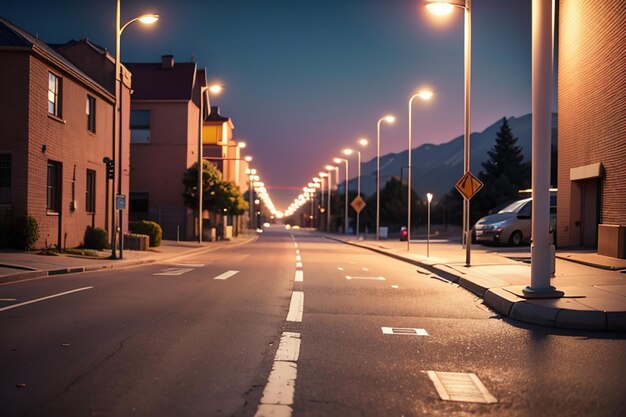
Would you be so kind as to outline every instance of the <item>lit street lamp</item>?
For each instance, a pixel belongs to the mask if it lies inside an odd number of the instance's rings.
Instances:
[[[338,176],[338,167],[329,165],[326,165],[325,168],[328,173],[328,196],[327,201],[328,199],[327,208],[327,233],[330,233],[331,213],[331,181],[332,177],[331,173],[334,169],[335,173],[335,186],[337,186]]]
[[[411,198],[412,158],[412,104],[414,99],[419,97],[421,100],[427,101],[431,99],[433,95],[433,92],[429,90],[421,90],[410,97],[409,101],[408,136],[408,204],[407,225],[407,251],[410,251],[411,229]]]
[[[348,230],[348,183],[349,173],[348,160],[343,158],[334,158],[333,161],[334,163],[338,164],[341,162],[345,162],[345,178],[344,195],[345,199],[344,206],[344,234],[347,234]]]
[[[379,240],[380,224],[380,128],[381,122],[385,121],[387,123],[392,125],[395,121],[395,117],[391,115],[387,115],[380,118],[377,123],[377,171],[376,203],[376,240]]]
[[[146,24],[153,24],[159,19],[159,15],[151,14],[142,15],[131,20],[122,26],[120,25],[121,1],[117,0],[116,5],[116,42],[115,65],[115,105],[113,118],[114,132],[114,139],[112,149],[113,160],[118,162],[118,180],[117,195],[122,196],[122,176],[123,172],[122,153],[123,148],[122,125],[122,114],[121,110],[122,104],[122,99],[121,53],[120,46],[122,33],[129,25],[137,21]],[[117,229],[115,212],[116,210],[116,197],[112,191],[112,225],[111,246],[112,250],[111,259],[117,259],[116,251]],[[119,210],[120,260],[123,256],[123,212],[124,208],[120,206]],[[119,147],[117,158],[116,155],[116,142]],[[115,141],[115,131],[119,135]]]
[[[426,4],[427,11],[439,16],[450,14],[456,6],[465,10],[464,37],[464,175],[468,174],[470,170],[470,117],[471,65],[471,0],[461,0],[461,2],[447,1],[431,1]],[[470,222],[470,204],[469,199],[464,198],[463,216],[464,239],[466,250],[466,265],[469,266],[471,262],[471,247]]]

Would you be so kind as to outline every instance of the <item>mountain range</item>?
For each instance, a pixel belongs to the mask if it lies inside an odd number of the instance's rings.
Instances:
[[[445,143],[437,145],[431,144],[424,144],[411,150],[412,154],[412,189],[424,200],[427,192],[432,192],[437,200],[450,191],[463,174],[463,136],[461,135]],[[495,143],[496,135],[502,124],[502,119],[499,119],[481,132],[470,134],[470,171],[477,176],[482,169],[481,163],[489,159],[488,151],[492,149]],[[406,181],[408,158],[408,151],[381,155],[380,163],[381,169],[381,190],[391,177],[401,178]],[[525,162],[531,160],[532,122],[532,113],[523,116],[507,118],[509,125],[514,136],[518,138],[517,144],[522,150]],[[376,192],[376,157],[362,164],[361,194],[369,196]],[[553,112],[552,121],[552,143],[556,145],[557,131],[557,115]],[[348,185],[349,191],[357,191],[357,178],[351,178]],[[343,184],[340,184],[340,192],[343,192]]]

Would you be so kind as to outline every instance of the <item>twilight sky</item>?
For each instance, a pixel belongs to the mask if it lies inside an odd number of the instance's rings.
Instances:
[[[162,19],[151,28],[135,23],[124,32],[122,40],[122,60],[130,62],[160,62],[161,55],[173,54],[177,62],[189,61],[194,57],[199,66],[208,68],[209,80],[224,83],[225,91],[211,102],[225,115],[233,118],[236,139],[244,140],[277,208],[283,210],[314,175],[360,136],[368,137],[372,144],[363,154],[364,161],[375,157],[376,121],[387,112],[397,116],[397,124],[382,128],[381,154],[407,149],[407,99],[417,87],[429,86],[437,93],[432,103],[414,103],[414,147],[427,143],[443,143],[463,133],[463,13],[459,9],[451,16],[439,18],[427,13],[420,0],[122,0],[122,23],[144,13],[159,13]],[[521,116],[531,111],[531,0],[473,0],[472,103],[472,131],[480,131],[503,116]],[[115,0],[1,0],[0,15],[47,42],[59,43],[74,39],[88,38],[114,53]]]

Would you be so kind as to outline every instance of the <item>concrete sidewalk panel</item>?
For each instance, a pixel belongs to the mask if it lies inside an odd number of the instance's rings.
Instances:
[[[523,300],[510,292],[505,290],[502,288],[491,288],[486,291],[484,295],[484,303],[488,306],[493,309],[497,312],[506,316],[510,316],[511,309],[514,304]]]
[[[610,331],[626,332],[626,312],[620,311],[622,312],[606,312],[607,317],[606,321],[607,325],[607,330]]]
[[[558,312],[555,323],[557,327],[562,328],[569,329],[584,330],[605,331],[607,327],[606,325],[607,317],[605,312],[592,310],[573,310],[563,309]]]

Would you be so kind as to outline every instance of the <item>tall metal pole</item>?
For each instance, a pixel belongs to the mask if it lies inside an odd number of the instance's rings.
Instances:
[[[470,136],[471,94],[471,0],[466,0],[465,5],[465,25],[464,64],[464,85],[465,89],[464,94],[464,163],[464,175],[470,171]],[[466,250],[466,266],[470,266],[471,262],[471,243],[470,220],[470,203],[469,199],[464,199],[464,227]]]
[[[114,129],[113,130],[113,151],[112,156],[114,163],[115,163],[121,166],[121,161],[116,150],[118,142],[116,136],[119,131],[118,124],[122,124],[119,119],[120,91],[120,84],[119,75],[121,66],[120,65],[120,42],[121,36],[120,21],[121,7],[120,0],[116,0],[116,32],[115,75],[115,102],[113,118]],[[117,224],[115,202],[116,202],[115,191],[115,180],[113,180],[111,191],[112,202],[111,207],[111,219],[112,227],[111,240],[112,258],[117,260]]]
[[[198,243],[202,243],[203,235],[203,159],[203,140],[202,136],[203,124],[204,100],[203,94],[205,87],[200,86],[200,109],[199,120],[198,143],[198,151],[197,149],[198,157],[198,179],[197,183],[198,205]]]
[[[332,179],[330,170],[327,170],[328,176],[327,175],[328,181],[327,188],[327,215],[326,230],[328,234],[330,232],[331,212],[331,181]]]
[[[407,206],[408,210],[407,215],[407,252],[410,251],[411,229],[411,185],[412,169],[411,165],[412,161],[412,103],[417,94],[415,94],[409,99],[408,130],[408,187]]]
[[[377,123],[377,154],[376,189],[376,240],[379,240],[379,235],[380,213],[380,125],[383,119],[384,118],[380,118]]]
[[[360,196],[361,182],[361,151],[357,151],[357,195]],[[360,231],[360,212],[356,212],[356,234],[357,238],[358,238]]]
[[[345,163],[345,181],[344,200],[345,198],[344,207],[344,234],[348,234],[348,187],[349,171],[348,160],[346,159],[342,159]]]
[[[321,181],[320,182],[321,186],[320,187],[320,208],[325,208],[324,197],[324,176],[320,176]],[[321,211],[320,211],[318,215],[319,223],[319,229],[322,230],[323,217]]]
[[[555,290],[550,284],[551,267],[554,254],[554,250],[549,233],[550,217],[549,206],[551,126],[551,109],[553,58],[553,21],[554,1],[542,0],[533,0],[532,5],[532,166],[532,233],[531,256],[531,284],[522,291],[528,297],[561,297],[563,293]]]
[[[427,216],[427,226],[428,224],[427,231],[427,257],[429,257],[430,234],[430,227],[431,225],[430,220],[430,216],[431,202],[429,199],[428,203]]]

